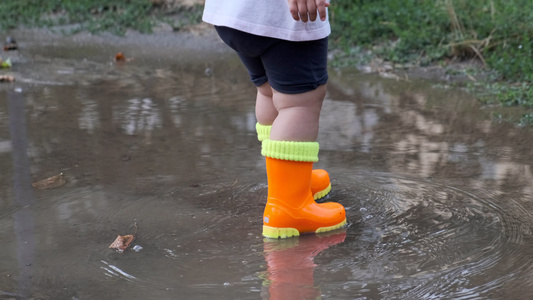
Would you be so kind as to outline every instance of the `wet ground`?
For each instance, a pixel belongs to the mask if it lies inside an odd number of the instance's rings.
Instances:
[[[141,36],[125,38],[80,36],[65,38],[32,32],[16,32],[21,49],[14,57],[15,65],[10,72],[18,81],[0,86],[0,299],[317,299],[456,299],[533,299],[533,132],[490,121],[491,115],[466,93],[424,81],[390,80],[348,69],[330,70],[330,81],[321,121],[320,160],[315,166],[329,170],[334,188],[328,200],[340,202],[346,207],[349,227],[331,234],[276,241],[261,238],[261,218],[267,192],[265,168],[256,136],[253,104],[254,90],[237,58],[212,37]],[[116,236],[135,233],[136,239],[128,250],[120,254],[108,247]],[[34,189],[30,184],[61,173],[67,184],[53,189]],[[116,65],[112,59],[119,50],[136,60]]]

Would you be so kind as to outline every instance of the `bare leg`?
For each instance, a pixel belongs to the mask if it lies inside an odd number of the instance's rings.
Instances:
[[[317,141],[319,125],[319,118],[322,105],[326,92],[326,85],[321,85],[315,90],[299,94],[286,94],[273,90],[273,102],[278,114],[272,125],[270,140],[288,141],[311,142]]]
[[[256,117],[259,124],[264,125],[272,125],[272,124],[278,115],[278,112],[275,107],[273,103],[273,92],[271,87],[268,82],[258,87],[257,88],[257,94],[255,110],[256,112]]]

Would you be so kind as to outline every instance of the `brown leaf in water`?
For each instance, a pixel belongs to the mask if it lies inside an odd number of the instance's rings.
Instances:
[[[3,46],[4,51],[10,51],[17,50],[18,48],[17,44],[15,43],[12,43],[4,45],[4,48]]]
[[[123,53],[121,52],[120,52],[116,54],[115,57],[115,61],[125,61],[125,57]]]
[[[122,252],[128,248],[135,238],[135,236],[133,235],[126,235],[124,236],[118,235],[114,242],[109,246],[109,248],[119,250],[117,251]]]
[[[133,58],[126,58],[126,56],[122,53],[124,52],[118,52],[115,56],[115,62],[127,62],[132,61],[135,59]]]
[[[50,189],[59,187],[63,186],[66,182],[66,181],[63,176],[63,172],[59,174],[40,181],[33,183],[32,184],[33,187],[37,189]]]
[[[15,78],[12,76],[4,75],[0,75],[0,82],[11,82],[15,81]]]
[[[10,36],[8,36],[5,41],[4,48],[3,46],[4,51],[8,51],[17,50],[18,48],[17,44],[14,38]]]
[[[125,236],[118,235],[114,242],[109,245],[109,248],[114,249],[121,253],[128,248],[135,238],[135,236],[137,233],[138,228],[136,223],[133,224],[135,231],[132,235],[123,235]]]

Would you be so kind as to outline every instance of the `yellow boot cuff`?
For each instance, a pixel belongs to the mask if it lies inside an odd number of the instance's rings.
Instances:
[[[262,155],[267,157],[284,160],[306,162],[318,162],[319,142],[305,142],[283,141],[274,141],[269,139],[265,139],[262,143]]]
[[[266,139],[269,139],[270,135],[271,127],[273,126],[269,125],[262,125],[258,123],[256,125],[256,129],[259,142],[260,141],[262,141]]]

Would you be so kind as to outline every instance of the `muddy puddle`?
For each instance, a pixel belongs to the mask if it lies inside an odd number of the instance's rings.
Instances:
[[[474,99],[460,91],[427,82],[386,79],[348,69],[330,70],[330,81],[322,115],[320,135],[320,160],[315,166],[329,170],[334,188],[328,199],[346,206],[349,227],[331,234],[276,241],[261,238],[261,219],[267,192],[265,168],[255,133],[254,90],[236,56],[212,40],[137,37],[143,42],[119,39],[38,37],[19,33],[22,47],[11,72],[18,80],[0,87],[0,299],[317,299],[531,299],[533,295],[533,143],[531,131],[489,121],[491,117]],[[117,235],[133,234],[137,225],[136,239],[128,250],[120,254],[108,248]],[[31,183],[62,173],[66,183],[58,188],[41,190],[32,188]],[[119,66],[111,62],[115,52],[124,50],[136,60]]]

